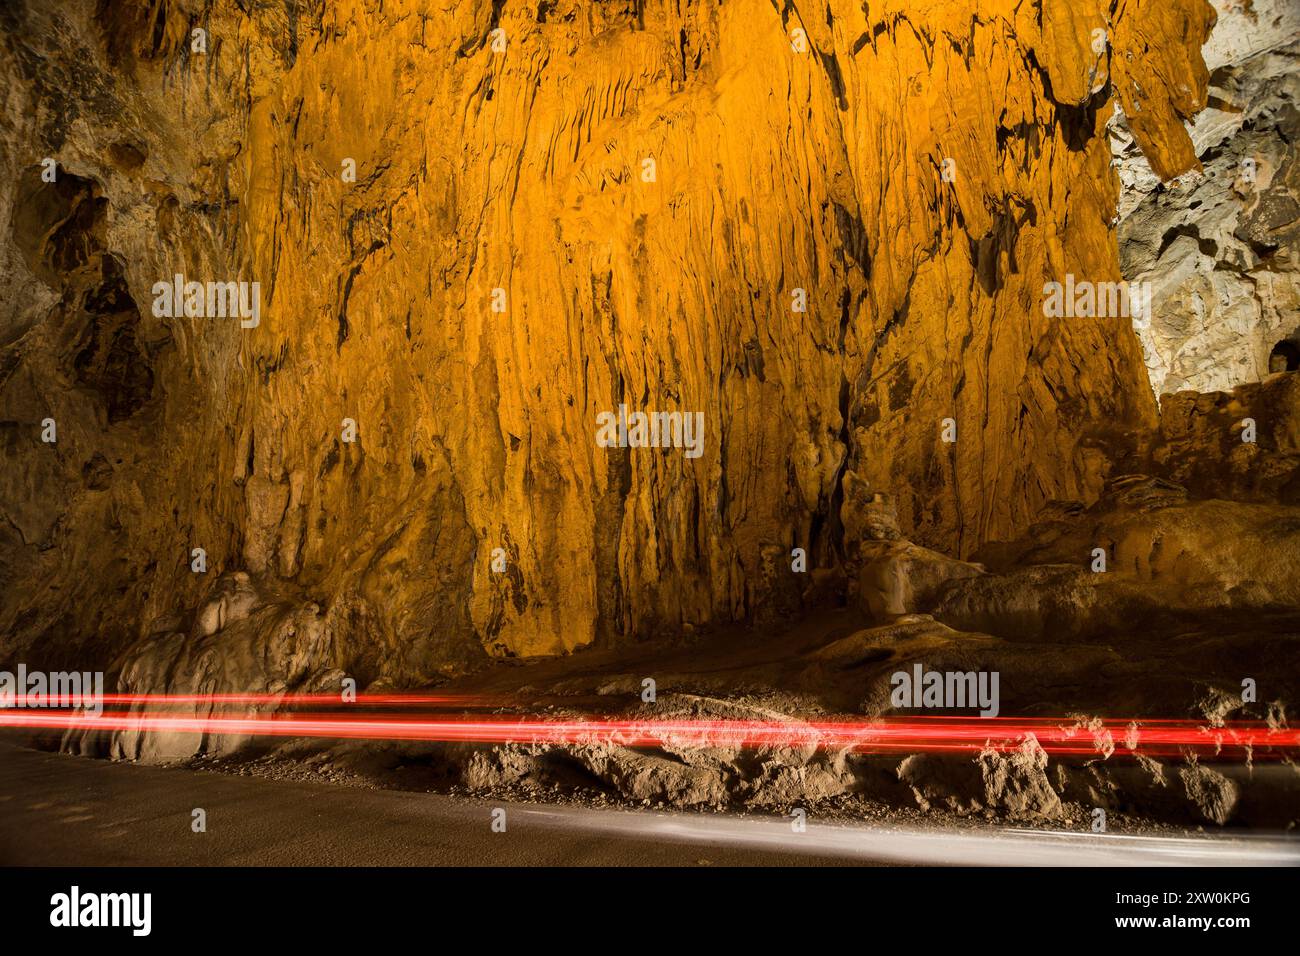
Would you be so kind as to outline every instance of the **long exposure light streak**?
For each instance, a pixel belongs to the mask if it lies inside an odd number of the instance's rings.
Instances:
[[[425,718],[377,714],[359,717],[347,714],[186,715],[115,711],[94,715],[74,711],[4,710],[0,712],[0,727],[54,730],[120,731],[124,732],[485,743],[490,744],[611,745],[639,747],[708,748],[809,747],[866,752],[959,752],[1019,746],[1032,736],[1046,753],[1060,755],[1217,753],[1250,751],[1255,758],[1290,756],[1300,750],[1300,730],[1273,728],[1259,722],[1244,722],[1213,728],[1192,720],[1165,720],[1142,723],[1094,723],[1084,726],[1067,719],[883,718],[872,720],[807,721],[590,718],[544,719],[504,716],[486,718],[451,715]]]
[[[839,857],[896,864],[991,866],[1300,866],[1300,842],[1281,835],[1178,837],[1012,829],[812,824],[792,840],[789,819],[729,818],[724,815],[589,809],[558,806],[541,809],[526,806],[510,810],[511,818],[527,825],[582,831],[610,839],[629,839]]]

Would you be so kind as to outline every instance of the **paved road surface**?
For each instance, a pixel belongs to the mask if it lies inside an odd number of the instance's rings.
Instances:
[[[491,811],[501,802],[475,801],[435,794],[357,789],[325,784],[274,781],[187,770],[121,764],[29,750],[0,742],[0,864],[93,866],[116,865],[701,865],[759,864],[843,865],[846,860],[759,850],[661,842],[592,832],[559,824],[533,806],[506,804],[506,833],[491,832]],[[198,806],[207,811],[207,833],[191,832],[192,810]]]
[[[1300,865],[1300,840],[1285,837],[1225,835],[1189,838],[1012,829],[940,829],[816,824],[796,834],[788,819],[741,817],[726,814],[637,812],[565,806],[516,805],[423,793],[373,790],[115,763],[30,750],[0,741],[0,864],[93,866],[112,865],[690,865],[998,864],[1021,865]],[[492,812],[501,805],[506,810],[506,833],[492,832]],[[192,810],[206,810],[207,832],[192,832]]]

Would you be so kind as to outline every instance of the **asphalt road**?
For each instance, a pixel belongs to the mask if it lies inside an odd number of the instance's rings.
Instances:
[[[525,865],[845,865],[844,858],[669,841],[590,831],[569,825],[580,809],[564,808],[553,814],[535,806],[471,800],[437,794],[363,789],[126,764],[34,751],[0,742],[0,864],[90,866],[133,865],[462,866]],[[492,811],[499,806],[506,810],[506,832],[492,832]],[[207,832],[192,832],[193,809],[205,809]]]
[[[118,763],[36,751],[0,741],[0,865],[260,866],[518,866],[901,865],[1124,865],[1300,866],[1300,840],[1282,835],[1179,837],[1002,828],[927,828],[808,823],[797,833],[788,818],[759,818],[727,814],[589,809],[571,805],[514,804],[417,792],[376,790]],[[193,810],[206,812],[206,832],[193,832]],[[493,831],[496,810],[505,810],[505,832]]]

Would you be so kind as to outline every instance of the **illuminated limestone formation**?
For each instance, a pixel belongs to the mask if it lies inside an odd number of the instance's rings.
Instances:
[[[1114,220],[1119,187],[1105,130],[1117,101],[1153,171],[1171,178],[1197,165],[1183,122],[1205,104],[1207,75],[1199,52],[1215,18],[1205,0],[1007,0],[631,3],[358,2],[289,6],[177,0],[52,4],[24,0],[0,13],[4,102],[0,187],[4,441],[1,635],[8,655],[45,647],[110,663],[139,641],[124,670],[138,680],[304,679],[342,666],[362,680],[422,681],[493,656],[557,655],[592,643],[686,631],[800,605],[804,583],[771,571],[770,555],[804,548],[813,581],[849,581],[845,475],[895,498],[902,536],[961,558],[986,541],[1020,534],[1051,499],[1096,500],[1115,462],[1142,449],[1157,417],[1130,319],[1047,317],[1041,305],[1045,282],[1121,282]],[[699,457],[602,448],[592,438],[595,415],[619,407],[702,411],[708,438]],[[259,325],[153,314],[150,287],[180,272],[209,281],[261,283]],[[240,593],[207,634],[222,588]],[[57,444],[38,440],[43,419],[58,420]],[[188,555],[201,546],[208,570],[192,572]]]

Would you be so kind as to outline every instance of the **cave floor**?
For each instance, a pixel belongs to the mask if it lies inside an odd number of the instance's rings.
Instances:
[[[1300,612],[1284,609],[1273,611],[1199,611],[1190,616],[1162,615],[1084,638],[1061,634],[1027,639],[951,630],[928,615],[910,615],[887,625],[874,625],[857,610],[828,610],[764,631],[735,627],[712,632],[696,641],[668,645],[649,642],[532,661],[505,660],[429,691],[482,698],[505,707],[545,707],[586,712],[616,712],[639,707],[646,677],[654,679],[657,694],[691,694],[777,709],[798,716],[832,713],[875,715],[889,710],[890,675],[920,662],[928,668],[998,670],[1001,675],[1001,715],[1029,717],[1087,714],[1115,718],[1205,717],[1221,692],[1238,693],[1243,676],[1260,680],[1260,701],[1300,701],[1300,678],[1293,663],[1300,655]]]
[[[1194,834],[1199,823],[1275,832],[1291,829],[1300,799],[1300,776],[1293,763],[1223,761],[1158,763],[1117,757],[1094,770],[1088,760],[1057,762],[1015,778],[1041,798],[1009,816],[981,797],[979,779],[955,782],[942,761],[920,764],[904,787],[897,757],[867,758],[847,769],[780,747],[757,757],[713,749],[690,755],[631,747],[550,749],[510,744],[481,747],[413,741],[288,739],[244,741],[235,748],[159,761],[193,808],[208,790],[237,804],[280,801],[298,790],[323,810],[378,801],[373,811],[429,813],[434,832],[490,805],[541,806],[574,813],[688,810],[692,816],[778,814],[802,805],[823,822],[965,829],[1006,824],[1079,832],[1095,806],[1107,806],[1109,832],[1128,834]],[[558,660],[505,661],[426,690],[446,697],[445,714],[532,715],[545,719],[600,717],[800,720],[889,714],[890,673],[920,664],[935,669],[999,671],[1003,716],[1059,719],[1071,724],[1090,719],[1192,718],[1210,722],[1240,675],[1261,675],[1272,699],[1297,700],[1293,663],[1300,648],[1300,621],[1294,613],[1198,614],[1195,618],[1146,621],[1088,640],[1015,640],[953,630],[923,614],[872,627],[858,612],[837,609],[763,632],[737,628],[694,641],[590,649]],[[85,805],[53,769],[68,763],[34,764],[29,794],[8,766],[37,758],[4,752],[4,801],[21,807],[46,802],[42,780],[60,788],[54,807]],[[269,862],[284,839],[259,824],[240,823],[252,831],[224,848],[214,862]],[[111,794],[153,784],[155,769],[86,761],[100,769],[67,769],[73,781],[103,779]],[[272,815],[286,827],[295,861],[328,863],[332,851],[292,838],[296,828],[315,824]],[[425,863],[418,839],[411,849],[375,855],[359,849],[348,861]],[[0,831],[19,848],[28,829],[22,814],[3,811]],[[472,863],[478,836],[433,845]],[[693,862],[641,849],[624,862]],[[572,857],[547,857],[550,863],[604,862],[575,850]],[[646,678],[656,681],[657,700],[648,703],[642,696]],[[87,819],[92,844],[103,836]],[[488,856],[477,862],[526,862]],[[153,804],[127,798],[126,807]],[[42,746],[59,749],[56,735]]]

